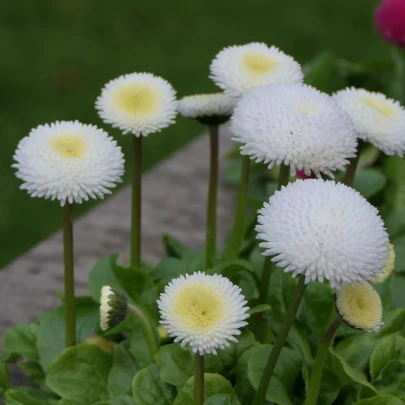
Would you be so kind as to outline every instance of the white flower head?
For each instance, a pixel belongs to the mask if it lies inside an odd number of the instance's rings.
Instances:
[[[349,158],[354,157],[357,145],[356,134],[351,119],[330,96],[317,90],[311,86],[295,84],[278,84],[260,87],[248,93],[238,102],[231,120],[231,131],[236,136],[232,139],[244,144],[241,148],[241,153],[249,156],[257,162],[263,162],[271,167],[282,164],[290,165],[291,175],[295,174],[296,170],[304,170],[308,177],[312,172],[319,177],[321,172],[333,177],[332,170],[343,170]]]
[[[335,99],[341,106],[351,117],[354,123],[359,138],[370,143],[388,155],[396,155],[403,157],[405,153],[405,109],[396,101],[388,98],[384,95],[380,93],[370,92],[363,89],[348,88],[338,92],[334,96]]]
[[[178,112],[186,118],[196,119],[204,124],[221,124],[227,121],[231,116],[238,100],[223,93],[215,93],[211,94],[198,94],[184,97],[178,101]]]
[[[369,283],[356,283],[355,285],[345,284],[336,292],[336,309],[342,319],[350,326],[354,328],[371,332],[374,331],[378,331],[383,323],[382,320],[382,313],[383,311],[381,299],[379,295]]]
[[[176,93],[172,86],[164,79],[149,73],[134,73],[123,75],[111,81],[106,84],[96,102],[96,108],[103,121],[110,124],[114,127],[121,129],[124,134],[131,133],[138,137],[161,131],[163,129],[174,123],[177,112],[177,108]]]
[[[128,300],[126,296],[122,293],[117,291],[109,286],[103,286],[101,291],[100,304],[100,326],[103,331],[108,329],[121,323],[125,319],[127,315],[128,305]]]
[[[388,236],[377,210],[355,190],[340,183],[318,179],[296,180],[274,194],[259,212],[257,230],[257,238],[262,240],[260,246],[265,249],[264,256],[274,256],[271,260],[280,267],[284,267],[286,272],[292,272],[293,276],[304,275],[306,283],[317,280],[321,282],[327,279],[333,288],[343,283],[353,283],[374,280],[385,266],[388,258]]]
[[[227,47],[220,51],[212,62],[210,68],[210,78],[222,89],[228,94],[233,97],[239,97],[251,90],[257,87],[269,84],[286,83],[302,83],[304,76],[300,65],[290,56],[284,53],[274,46],[269,47],[263,43],[251,43],[244,45]]]
[[[235,336],[240,334],[240,329],[248,323],[244,320],[248,318],[245,296],[241,295],[241,290],[238,286],[234,285],[226,278],[219,275],[207,275],[201,271],[190,275],[185,275],[171,281],[167,286],[157,302],[161,317],[161,323],[167,330],[170,336],[175,337],[175,342],[181,342],[182,346],[190,345],[194,353],[204,354],[209,353],[217,354],[217,350],[229,346],[229,341],[237,342]]]
[[[84,200],[101,198],[119,183],[124,172],[124,159],[122,151],[115,140],[104,131],[92,125],[81,124],[77,121],[71,122],[62,121],[50,124],[41,125],[31,131],[28,136],[22,139],[19,143],[13,159],[16,163],[11,166],[17,169],[16,176],[24,182],[20,188],[27,190],[32,197],[41,197],[59,200],[62,206],[67,202],[72,203],[80,203]]]

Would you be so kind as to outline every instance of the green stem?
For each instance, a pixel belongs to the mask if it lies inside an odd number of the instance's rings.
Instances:
[[[135,314],[141,322],[142,324],[144,333],[147,343],[151,358],[153,359],[153,357],[158,349],[157,346],[154,334],[150,323],[148,319],[140,308],[134,305],[130,304],[128,306],[128,310]]]
[[[286,186],[288,184],[290,176],[290,167],[289,165],[281,164],[280,167],[279,177],[278,180],[278,185],[277,190],[280,190],[282,186]]]
[[[194,390],[194,405],[203,405],[204,401],[204,356],[197,353],[195,356],[195,367]]]
[[[346,185],[351,187],[353,184],[355,176],[356,171],[360,157],[362,151],[365,143],[360,140],[358,142],[357,153],[355,157],[348,160],[350,161],[349,165],[347,168],[343,182]]]
[[[212,268],[216,259],[216,239],[217,217],[216,211],[217,209],[217,200],[218,178],[218,157],[219,153],[218,140],[218,134],[219,130],[218,125],[209,125],[210,147],[210,171],[209,182],[208,199],[207,216],[206,239],[206,268]]]
[[[268,359],[252,405],[262,405],[265,400],[265,395],[278,359],[293,323],[306,287],[305,280],[305,276],[301,275],[298,280],[294,295],[283,323],[275,341],[272,350]]]
[[[64,251],[64,279],[65,283],[64,290],[64,298],[66,315],[65,316],[65,347],[75,346],[76,342],[76,307],[75,296],[74,273],[73,242],[73,204],[66,203],[63,209],[63,221],[64,225],[63,229]]]
[[[250,167],[250,161],[249,156],[243,156],[242,161],[242,170],[238,196],[237,202],[237,206],[232,230],[230,237],[229,243],[226,251],[226,255],[228,259],[233,259],[237,258],[241,245],[243,241],[244,233],[244,220],[246,208],[247,200],[247,194],[249,181]]]
[[[131,266],[138,268],[140,268],[141,260],[141,202],[142,170],[142,136],[133,136],[133,166],[132,189],[131,236]]]
[[[338,315],[331,324],[325,334],[320,345],[313,365],[308,387],[305,405],[315,405],[317,398],[321,381],[322,374],[325,360],[327,356],[329,346],[338,328],[342,322],[342,318]]]

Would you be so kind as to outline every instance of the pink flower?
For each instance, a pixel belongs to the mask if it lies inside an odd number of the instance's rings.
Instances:
[[[394,43],[400,47],[405,48],[405,0],[383,0],[375,11],[375,23],[381,35],[386,41]]]
[[[306,175],[304,170],[302,169],[300,170],[296,170],[296,176],[299,178],[303,179],[307,179],[316,178],[315,174],[314,174],[311,169],[311,175]]]

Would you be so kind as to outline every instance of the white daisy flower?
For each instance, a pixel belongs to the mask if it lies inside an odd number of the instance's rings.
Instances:
[[[62,121],[50,124],[41,125],[31,131],[28,136],[21,140],[13,158],[17,162],[11,166],[17,169],[16,176],[24,182],[20,188],[27,190],[32,197],[41,197],[59,200],[63,207],[66,202],[73,203],[80,203],[84,200],[101,198],[119,183],[124,172],[124,156],[116,141],[104,131],[92,125],[81,124],[77,121],[71,122]]]
[[[348,164],[348,159],[355,156],[357,143],[355,131],[351,119],[337,104],[331,97],[310,86],[294,84],[279,84],[260,87],[250,92],[241,98],[236,107],[231,120],[231,131],[236,136],[232,139],[244,144],[241,148],[241,153],[249,156],[257,162],[263,162],[271,168],[282,163],[290,165],[291,175],[295,175],[296,170],[304,170],[308,177],[312,172],[319,177],[321,172],[333,177],[332,170],[344,170],[344,165]]]
[[[292,272],[293,276],[304,275],[306,283],[317,280],[321,282],[327,279],[332,287],[338,286],[342,283],[353,283],[374,280],[386,265],[388,257],[388,236],[377,210],[355,190],[342,184],[318,179],[296,180],[274,194],[259,212],[257,230],[257,238],[263,240],[259,245],[265,249],[264,256],[274,256],[271,260],[280,267],[284,267],[286,272]]]
[[[138,137],[147,135],[162,130],[175,122],[175,118],[177,114],[177,108],[176,93],[172,86],[164,79],[149,73],[133,73],[118,77],[106,84],[96,102],[96,108],[100,117],[105,122],[110,124],[114,127],[121,129],[124,134],[131,133]]]
[[[396,101],[388,98],[384,95],[380,93],[370,92],[362,89],[349,88],[338,92],[334,96],[335,99],[341,106],[351,117],[354,123],[359,138],[372,144],[387,155],[396,155],[403,157],[405,153],[405,109]]]
[[[184,97],[178,101],[178,112],[186,118],[196,119],[202,123],[208,125],[212,123],[218,125],[227,121],[231,116],[238,100],[223,93],[215,93],[211,94],[198,94]]]
[[[110,328],[119,324],[126,318],[128,309],[128,299],[124,294],[117,291],[109,286],[103,286],[101,291],[100,306],[100,328],[104,331]]]
[[[185,275],[171,281],[167,286],[157,302],[161,316],[161,323],[167,330],[170,336],[175,337],[175,342],[181,342],[182,346],[190,345],[194,353],[204,354],[209,353],[217,354],[216,350],[229,346],[229,341],[237,342],[235,336],[240,334],[240,329],[248,323],[244,320],[248,318],[245,296],[241,295],[241,290],[238,286],[234,285],[226,278],[219,275],[207,275],[201,271],[190,275]]]
[[[225,48],[217,54],[210,67],[210,78],[222,89],[228,94],[233,97],[239,97],[251,90],[257,87],[269,84],[284,83],[302,83],[304,76],[301,67],[291,56],[287,55],[274,46],[269,47],[263,43],[251,43],[241,46],[232,46]]]
[[[336,309],[342,319],[351,327],[371,332],[372,331],[378,331],[383,323],[382,320],[382,311],[383,313],[382,303],[379,295],[370,284],[366,283],[363,284],[357,283],[353,286],[348,284],[343,285],[336,293]]]

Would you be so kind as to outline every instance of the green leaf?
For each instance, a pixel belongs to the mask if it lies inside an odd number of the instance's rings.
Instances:
[[[262,304],[253,307],[248,310],[248,314],[252,315],[258,313],[266,312],[271,311],[271,306],[267,304]]]
[[[160,283],[165,284],[172,280],[172,279],[188,273],[193,273],[201,270],[205,270],[205,253],[196,253],[198,254],[191,255],[181,259],[171,257],[163,259],[157,266],[155,270],[151,275],[152,279],[156,282]]]
[[[4,396],[4,401],[6,405],[46,405],[47,403],[34,398],[29,395],[18,391],[13,389],[9,389],[5,391]]]
[[[45,371],[54,358],[61,353],[65,346],[65,310],[63,306],[46,313],[39,319],[39,323],[37,335],[37,347],[39,355],[39,362]],[[96,333],[99,329],[99,305],[92,301],[88,300],[81,300],[76,307],[76,337],[78,343],[83,342],[90,335]]]
[[[325,365],[322,373],[322,377],[319,389],[319,393],[317,401],[318,404],[327,405],[331,405],[337,398],[342,387],[341,386],[339,377],[331,367],[327,365]]]
[[[404,295],[405,287],[405,277],[401,275],[394,274],[390,277],[392,277],[392,302],[391,304],[393,308],[404,308],[405,306],[405,293]],[[405,250],[405,245],[404,248]]]
[[[402,236],[397,237],[392,240],[396,257],[395,258],[395,271],[398,272],[404,272],[405,270],[405,235],[400,235]]]
[[[163,238],[163,243],[167,254],[169,257],[180,258],[180,259],[192,254],[196,253],[195,250],[190,248],[176,238],[170,235],[166,234],[164,234],[162,240]]]
[[[287,347],[284,347],[277,362],[273,375],[266,393],[266,400],[281,405],[292,405],[290,397],[291,392],[296,379],[300,373],[303,363],[300,354],[293,350]],[[269,356],[272,349],[272,345],[261,345],[259,350],[254,353],[249,360],[248,365],[248,376],[251,383],[255,390],[257,390],[266,364]]]
[[[338,61],[336,55],[329,51],[327,51],[320,54],[311,62],[309,71],[305,77],[305,83],[313,86],[324,92],[331,93],[341,89],[346,85],[338,67]]]
[[[108,388],[107,390],[108,377],[112,362],[112,356],[95,346],[84,344],[79,345],[64,350],[61,355],[56,358],[49,367],[46,379],[47,386],[63,398],[77,401],[87,405],[108,398]]]
[[[44,390],[38,389],[31,386],[17,386],[13,389],[28,396],[39,401],[47,402],[53,402],[57,400],[57,396],[54,393],[50,392],[45,386]]]
[[[403,105],[405,104],[405,58],[403,53],[400,49],[395,46],[390,47],[390,52],[393,64],[393,72],[389,76],[389,82],[388,91],[390,96],[396,99]]]
[[[162,381],[174,385],[179,389],[180,389],[194,372],[194,358],[189,349],[182,347],[180,344],[176,343],[167,345],[161,346],[155,355],[155,359],[159,368],[159,373]]]
[[[405,361],[405,338],[401,336],[397,335],[392,335],[384,338],[379,341],[372,354],[370,360],[370,373],[373,381],[375,381],[379,376],[381,372],[390,360],[403,358]]]
[[[117,397],[112,398],[107,401],[101,401],[94,404],[92,405],[137,405],[132,395],[130,396],[126,395],[122,395]]]
[[[232,395],[228,394],[216,394],[204,401],[204,405],[231,405],[232,403]]]
[[[397,395],[397,392],[402,391],[405,387],[405,360],[402,354],[402,359],[393,359],[387,362],[387,363],[380,373],[377,380],[374,382],[380,394],[392,394]]]
[[[135,400],[138,405],[172,405],[176,395],[176,391],[175,387],[162,381],[159,375],[158,365],[153,364],[139,371],[134,377],[132,385],[133,395]]]
[[[362,169],[357,172],[354,180],[353,187],[363,195],[367,199],[375,195],[380,191],[384,189],[387,180],[384,174],[380,171],[376,169]]]
[[[0,362],[0,394],[5,390],[9,388],[11,388],[11,384],[9,371],[6,363],[4,362]]]
[[[150,355],[148,344],[143,330],[143,325],[137,317],[134,317],[132,327],[130,338],[130,342],[129,352],[134,356],[136,363],[138,367],[143,368],[155,362],[154,360]],[[158,347],[159,339],[159,333],[156,327],[151,323],[151,327],[155,337],[155,341]]]
[[[404,405],[404,403],[399,399],[391,395],[379,395],[371,398],[364,399],[357,402],[352,405]]]
[[[231,397],[230,405],[241,405],[229,381],[219,374],[204,373],[204,395],[205,401],[218,394],[229,394]],[[184,386],[179,392],[175,400],[173,405],[189,405],[194,403],[194,377],[190,377],[187,381]]]
[[[334,317],[336,316],[335,305],[333,298],[333,292],[328,282],[326,283],[313,282],[308,284],[303,298],[297,318],[301,321],[303,325],[307,325],[311,330],[317,344],[319,343]]]
[[[118,396],[122,394],[131,393],[132,395],[132,380],[139,369],[135,362],[135,361],[128,349],[128,342],[124,340],[116,349],[114,353],[112,365],[108,377],[107,387],[111,397]]]
[[[405,328],[405,308],[400,308],[384,312],[384,324],[378,333],[378,337],[382,337],[394,333],[401,331]]]
[[[340,368],[340,373],[344,373],[351,380],[357,383],[367,387],[377,394],[378,393],[373,385],[369,382],[367,380],[364,374],[359,370],[352,367],[338,354],[330,347],[329,351],[332,362],[336,371]]]
[[[21,323],[9,329],[4,333],[3,340],[3,345],[5,350],[9,353],[17,353],[22,356],[30,360],[36,361],[39,359],[38,352],[36,346],[36,337],[38,325],[33,323]]]

